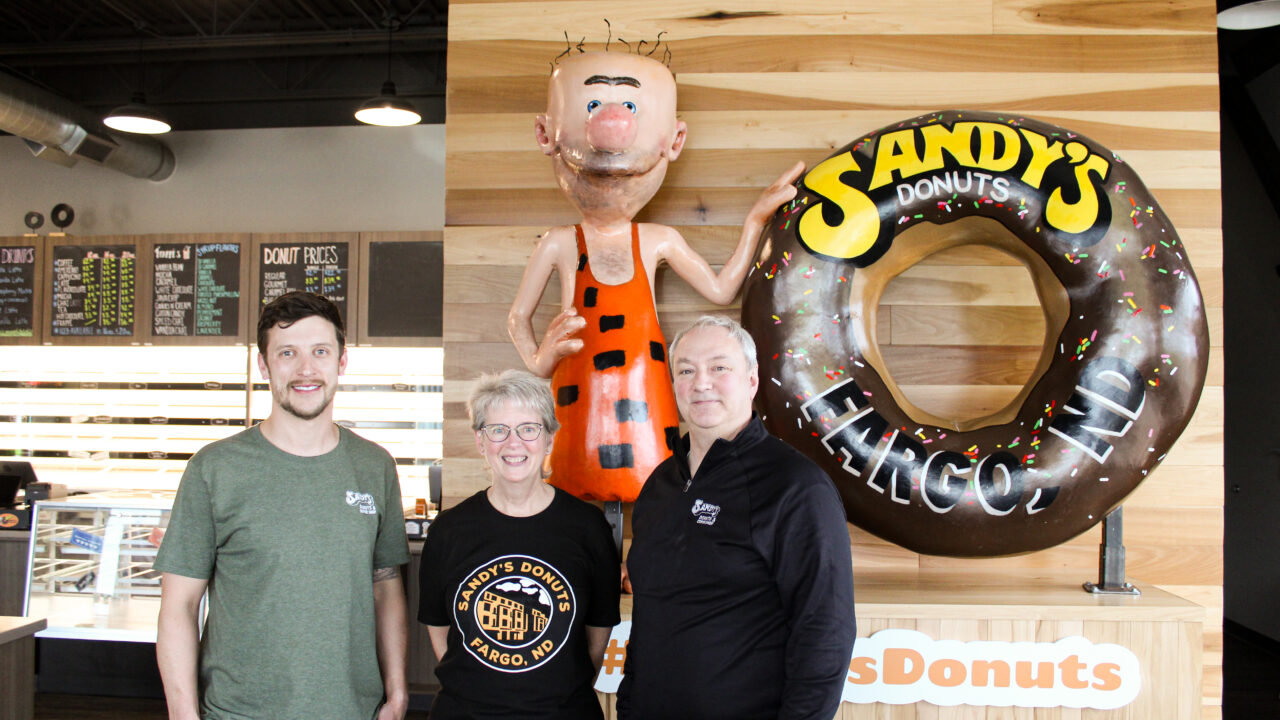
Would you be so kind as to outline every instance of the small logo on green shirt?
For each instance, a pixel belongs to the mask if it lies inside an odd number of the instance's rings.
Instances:
[[[351,506],[357,507],[362,514],[371,515],[377,514],[377,508],[373,496],[368,493],[364,493],[348,490],[346,493],[346,503]]]

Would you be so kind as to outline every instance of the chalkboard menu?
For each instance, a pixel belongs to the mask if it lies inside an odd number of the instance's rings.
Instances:
[[[52,247],[53,269],[51,289],[51,331],[54,336],[131,336],[134,332],[136,264],[136,247],[132,245],[62,245]]]
[[[344,319],[348,318],[348,295],[350,286],[349,267],[349,242],[333,242],[329,243],[265,243],[260,245],[261,261],[259,268],[259,296],[262,306],[290,291],[307,291],[327,297],[337,305]]]
[[[35,316],[36,248],[32,246],[0,247],[0,337],[33,337],[35,333]]]
[[[153,246],[153,286],[152,317],[153,335],[159,337],[236,336],[239,324],[241,245],[237,243],[158,243]]]
[[[442,336],[442,293],[443,244],[439,242],[375,241],[369,244],[368,277],[368,319],[365,333],[369,338],[388,337],[419,338],[438,337]]]

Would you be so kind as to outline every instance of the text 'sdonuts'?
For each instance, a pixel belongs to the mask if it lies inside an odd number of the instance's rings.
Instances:
[[[1208,340],[1202,299],[1185,251],[1169,220],[1134,171],[1105,147],[1067,130],[1032,120],[977,112],[949,111],[923,116],[861,136],[806,173],[795,202],[783,207],[765,231],[760,254],[744,291],[743,322],[761,348],[758,405],[770,430],[822,464],[841,492],[850,521],[881,537],[924,554],[995,557],[1052,547],[1092,527],[1121,502],[1163,458],[1190,420],[1205,380]],[[1045,312],[1047,332],[1039,365],[1011,406],[976,421],[952,424],[911,407],[887,373],[875,342],[875,316],[881,292],[889,280],[935,251],[966,244],[996,246],[1020,259],[1032,275]]]

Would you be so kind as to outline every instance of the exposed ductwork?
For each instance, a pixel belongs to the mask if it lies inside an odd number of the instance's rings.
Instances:
[[[99,119],[87,110],[51,93],[0,72],[0,130],[22,137],[34,155],[69,167],[82,158],[135,177],[161,182],[172,174],[175,168],[175,157],[167,145],[153,138],[115,133],[104,127]]]

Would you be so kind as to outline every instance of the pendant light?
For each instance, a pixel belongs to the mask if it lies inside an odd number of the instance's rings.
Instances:
[[[171,125],[161,113],[147,105],[143,89],[145,85],[145,62],[143,58],[143,41],[139,36],[136,61],[138,78],[137,91],[133,93],[129,103],[111,110],[103,119],[103,124],[112,129],[123,132],[138,134],[162,134],[171,131]],[[144,30],[145,25],[140,23],[135,27],[140,34]]]
[[[391,126],[395,127],[413,125],[421,122],[421,116],[409,101],[397,97],[395,85],[391,79],[391,54],[392,33],[395,23],[394,16],[388,16],[387,21],[388,36],[387,49],[387,79],[383,84],[379,95],[363,103],[355,114],[355,118],[362,123],[380,126]]]
[[[1280,0],[1258,0],[1254,2],[1248,2],[1230,7],[1219,12],[1217,16],[1217,25],[1220,29],[1231,30],[1247,30],[1260,29],[1280,25]]]
[[[160,134],[169,132],[172,128],[169,122],[158,112],[146,105],[145,94],[137,91],[132,97],[128,104],[114,109],[103,119],[103,123],[110,128],[119,131],[140,134]]]

